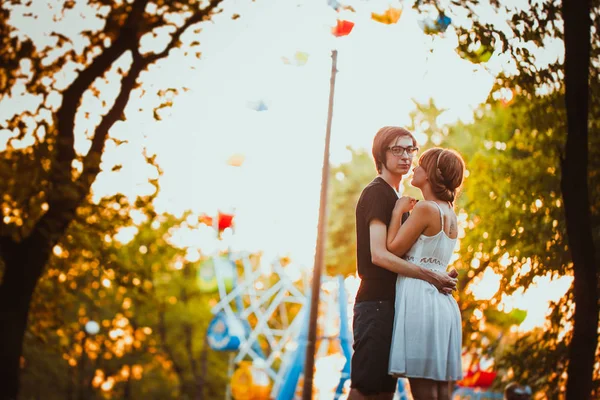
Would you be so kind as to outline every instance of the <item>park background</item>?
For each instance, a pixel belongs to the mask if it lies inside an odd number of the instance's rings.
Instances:
[[[343,275],[352,300],[357,284],[355,272],[354,207],[361,190],[376,174],[369,150],[373,136],[384,125],[404,126],[414,132],[422,151],[433,146],[451,147],[462,153],[468,166],[464,189],[456,203],[462,230],[453,263],[460,275],[457,297],[462,311],[466,364],[497,373],[492,389],[499,390],[511,380],[531,386],[539,399],[565,397],[574,319],[574,267],[568,241],[561,176],[567,130],[564,71],[565,50],[560,2],[442,2],[225,0],[221,2],[174,1],[39,1],[2,4],[3,49],[0,105],[0,166],[3,216],[0,273],[5,278],[14,259],[36,282],[22,286],[24,295],[4,280],[3,307],[25,308],[28,316],[19,362],[20,398],[27,399],[103,398],[162,399],[224,398],[230,381],[229,354],[210,349],[205,338],[219,295],[199,289],[199,269],[218,253],[245,254],[264,270],[256,284],[262,287],[274,285],[270,262],[280,262],[301,290],[306,291],[314,263],[324,142],[330,88],[332,48],[338,53],[331,138],[326,263],[326,276]],[[598,260],[599,225],[598,66],[597,31],[592,30],[588,156],[589,222]],[[172,33],[201,6],[223,10],[208,19],[208,11],[171,44]],[[100,66],[98,60],[118,46],[121,35],[133,38],[139,52],[124,46],[120,55]],[[235,216],[232,225],[222,229],[211,225],[219,212]],[[596,349],[591,386],[597,396],[600,379]],[[352,31],[332,34],[337,20],[353,21]],[[84,326],[95,320],[100,329],[91,336]],[[143,3],[143,22],[130,19]],[[598,6],[594,1],[590,15],[596,27]],[[418,192],[405,183],[402,191],[418,197]],[[133,23],[144,35],[123,29]],[[441,11],[452,20],[441,24]],[[40,250],[40,257],[25,257]]]

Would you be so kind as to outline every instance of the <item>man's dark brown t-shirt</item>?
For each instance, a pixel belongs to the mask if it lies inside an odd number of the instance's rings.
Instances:
[[[356,302],[371,301],[394,300],[397,274],[372,263],[371,259],[369,223],[374,219],[380,220],[389,228],[392,212],[398,197],[396,192],[382,177],[376,177],[362,192],[356,207],[357,260],[357,269],[361,282],[356,297]],[[408,216],[404,215],[403,220]]]

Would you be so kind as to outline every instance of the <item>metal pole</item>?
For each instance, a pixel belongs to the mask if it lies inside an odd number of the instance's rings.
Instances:
[[[304,371],[303,391],[302,400],[312,400],[314,367],[316,342],[317,321],[322,271],[323,270],[326,236],[327,208],[327,194],[329,174],[329,154],[333,107],[334,97],[335,79],[337,71],[337,50],[332,50],[332,63],[330,85],[329,105],[324,152],[320,198],[317,239],[312,284],[308,335]]]

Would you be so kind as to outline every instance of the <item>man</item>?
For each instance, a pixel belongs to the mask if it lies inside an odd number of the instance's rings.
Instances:
[[[388,251],[386,245],[387,230],[395,204],[398,199],[399,186],[403,176],[409,172],[413,158],[418,151],[417,142],[408,130],[398,127],[384,127],[379,130],[374,138],[372,152],[378,175],[362,192],[356,208],[357,254],[357,268],[361,281],[356,297],[353,326],[354,338],[354,352],[351,363],[351,385],[350,400],[365,399],[392,399],[396,389],[397,379],[388,374],[388,366],[394,319],[394,307],[396,279],[398,274],[427,281],[444,293],[451,293],[456,287],[455,271],[451,274],[440,274],[405,261]]]

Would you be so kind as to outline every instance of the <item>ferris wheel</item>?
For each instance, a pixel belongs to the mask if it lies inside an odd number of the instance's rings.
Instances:
[[[207,341],[212,350],[230,352],[230,382],[227,393],[236,400],[271,398],[290,400],[296,397],[302,378],[306,346],[310,295],[306,294],[308,271],[293,264],[288,259],[276,257],[271,261],[247,252],[234,252],[230,251],[215,255],[201,262],[197,270],[198,286],[202,292],[218,294],[218,302],[210,309],[214,315],[207,332]],[[350,322],[348,316],[348,298],[343,278],[326,277],[322,282],[317,349],[317,368],[323,371],[315,376],[316,388],[326,388],[337,399],[348,387],[344,384],[349,378],[351,350]],[[233,225],[233,215],[219,213],[215,219],[202,217],[213,226],[219,235]],[[240,382],[245,382],[244,387],[240,390]]]

